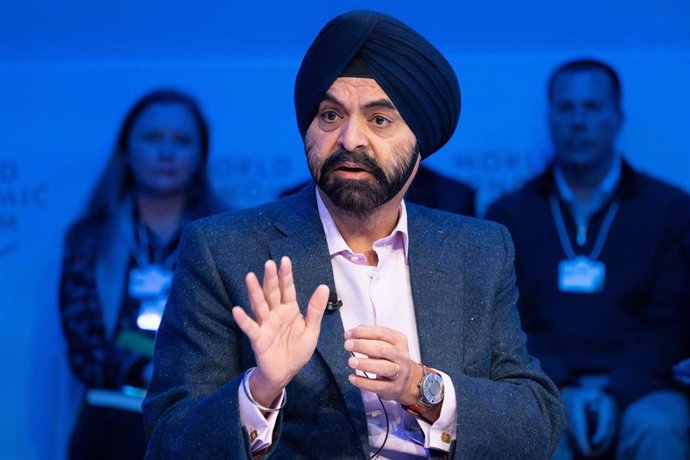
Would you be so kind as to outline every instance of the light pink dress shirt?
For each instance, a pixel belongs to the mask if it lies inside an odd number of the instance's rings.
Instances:
[[[345,331],[360,325],[380,325],[399,331],[407,336],[410,358],[417,363],[421,362],[407,258],[408,246],[407,216],[404,201],[401,205],[398,223],[390,235],[375,242],[373,248],[379,258],[377,266],[368,266],[365,255],[353,253],[344,241],[317,190],[316,195],[319,213],[324,229],[329,249],[337,294],[343,305],[339,311]],[[456,438],[456,402],[453,384],[447,375],[439,371],[444,380],[445,395],[439,419],[432,425],[404,411],[399,403],[392,401],[383,401],[389,418],[389,434],[383,450],[378,458],[389,459],[426,458],[428,447],[449,452],[450,440]],[[254,439],[251,450],[256,451],[269,446],[278,413],[269,413],[266,419],[239,388],[241,422]],[[385,415],[376,394],[366,391],[361,391],[368,424],[369,442],[372,453],[378,450],[385,437],[386,427]]]

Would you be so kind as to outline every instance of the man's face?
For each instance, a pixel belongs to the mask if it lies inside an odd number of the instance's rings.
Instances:
[[[549,109],[548,119],[557,162],[564,168],[587,168],[602,165],[610,161],[614,154],[614,143],[622,121],[622,116],[616,104],[611,81],[602,70],[566,72],[558,76],[554,82]]]
[[[341,77],[334,82],[327,92],[306,134],[305,145],[310,172],[318,186],[338,208],[356,214],[363,215],[391,199],[408,187],[418,160],[415,137],[389,98],[375,80],[366,78]]]

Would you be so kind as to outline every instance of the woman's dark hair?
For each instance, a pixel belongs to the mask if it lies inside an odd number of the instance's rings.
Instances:
[[[188,206],[200,207],[204,209],[216,207],[220,202],[211,189],[206,170],[209,148],[209,130],[208,125],[196,101],[190,96],[174,89],[159,89],[146,94],[135,103],[127,113],[120,127],[113,152],[106,167],[96,185],[90,197],[86,212],[86,217],[101,218],[110,216],[121,199],[130,192],[134,184],[134,179],[127,160],[129,139],[133,125],[142,112],[152,105],[157,104],[180,104],[188,108],[196,122],[199,132],[201,163],[199,169],[190,183],[188,197]]]

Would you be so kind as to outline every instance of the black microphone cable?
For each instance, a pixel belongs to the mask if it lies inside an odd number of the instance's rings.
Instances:
[[[390,431],[390,425],[389,416],[381,398],[377,393],[377,397],[383,410],[386,422],[386,433],[382,444],[376,452],[368,458],[371,460],[379,456],[386,444]],[[342,301],[337,298],[337,295],[333,289],[331,289],[326,309],[328,313],[332,313],[338,310],[342,307]],[[362,371],[366,378],[373,379],[364,371]],[[351,356],[357,358],[351,350],[350,352]]]
[[[380,403],[383,410],[386,422],[386,431],[385,436],[383,442],[377,451],[368,458],[371,460],[376,458],[382,451],[386,443],[389,436],[390,427],[389,416],[381,398],[377,393],[377,397]],[[361,371],[365,376],[367,378],[371,380],[372,379],[365,371]],[[351,350],[350,353],[353,357],[356,357],[354,353]]]

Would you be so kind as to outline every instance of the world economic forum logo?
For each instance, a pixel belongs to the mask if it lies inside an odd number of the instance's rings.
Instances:
[[[0,258],[6,257],[16,251],[20,246],[22,218],[25,212],[47,207],[47,185],[40,183],[28,183],[21,180],[19,163],[12,160],[0,159]]]
[[[232,154],[222,154],[214,157],[209,167],[211,183],[216,191],[223,199],[227,203],[235,208],[244,208],[260,204],[275,199],[283,191],[298,183],[303,182],[308,174],[303,156],[297,155],[292,156],[280,153],[269,153],[252,155],[237,152]],[[302,171],[302,176],[298,175]]]

